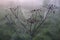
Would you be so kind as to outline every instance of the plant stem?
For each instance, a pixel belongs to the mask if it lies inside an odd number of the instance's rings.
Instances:
[[[30,40],[32,40],[32,24],[31,22],[30,31],[30,37],[31,35]]]

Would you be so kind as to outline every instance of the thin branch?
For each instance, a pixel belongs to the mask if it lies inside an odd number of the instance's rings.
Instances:
[[[45,21],[51,9],[51,7],[49,7],[48,12],[47,12],[45,17],[41,22],[37,24],[37,28],[36,29],[32,31],[32,36],[36,35],[37,32],[40,27]]]

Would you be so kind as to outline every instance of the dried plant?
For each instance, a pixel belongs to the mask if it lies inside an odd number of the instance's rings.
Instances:
[[[49,14],[49,13],[53,11],[53,13],[55,13],[54,9],[55,11],[55,7],[53,5],[49,5],[51,6],[48,6],[47,10],[48,8],[48,10],[44,16],[44,17],[40,15],[40,12],[43,11],[39,9],[35,10],[35,9],[30,12],[35,12],[36,13],[35,18],[33,15],[35,14],[33,14],[31,18],[30,18],[25,21],[21,21],[20,17],[17,15],[19,15],[17,11],[15,11],[19,9],[18,5],[16,8],[9,8],[12,14],[5,15],[6,20],[7,18],[8,23],[13,24],[11,23],[15,24],[15,29],[16,27],[15,31],[16,29],[16,33],[13,34],[11,40],[13,40],[14,39],[16,34],[19,34],[17,35],[22,34],[22,35],[26,34],[30,36],[29,40],[33,40],[33,39],[40,31],[40,27],[43,25],[47,18]],[[37,18],[36,20],[38,12],[39,14],[39,21]],[[24,13],[21,11],[20,9],[20,13]],[[44,7],[43,6],[43,8],[44,8]]]

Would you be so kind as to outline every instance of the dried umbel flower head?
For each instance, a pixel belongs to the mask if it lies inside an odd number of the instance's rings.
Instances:
[[[31,18],[30,17],[27,21],[32,24],[37,23],[35,22],[39,22],[39,20],[32,18],[34,19]]]

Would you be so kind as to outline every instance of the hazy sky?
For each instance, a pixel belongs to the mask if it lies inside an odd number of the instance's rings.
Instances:
[[[12,5],[9,3],[13,3],[18,4],[19,3],[22,7],[27,8],[38,8],[41,4],[42,6],[43,0],[0,0],[0,6],[3,5],[3,6],[8,5]]]
[[[20,4],[23,8],[28,8],[32,9],[33,8],[37,8],[41,6],[39,5],[42,5],[44,0],[0,0],[0,6],[4,6],[9,5],[7,6],[12,5],[12,3],[16,4]],[[57,3],[60,3],[59,0],[51,0],[52,2],[53,3],[57,5],[60,5]],[[10,3],[11,3],[11,4],[10,5]]]

